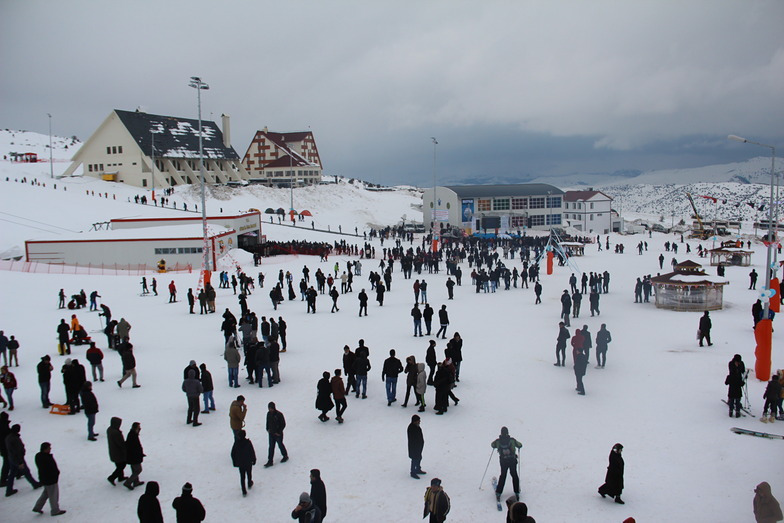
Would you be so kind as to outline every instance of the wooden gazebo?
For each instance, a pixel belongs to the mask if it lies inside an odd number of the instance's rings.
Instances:
[[[711,266],[717,266],[721,265],[728,266],[750,266],[751,262],[751,256],[753,252],[742,248],[742,242],[733,240],[723,242],[719,248],[709,250],[710,256],[710,262]]]
[[[723,308],[723,286],[729,284],[725,278],[706,274],[701,265],[691,261],[687,260],[675,266],[674,272],[652,277],[651,281],[655,289],[655,306],[659,308],[681,311],[698,311],[719,310]]]

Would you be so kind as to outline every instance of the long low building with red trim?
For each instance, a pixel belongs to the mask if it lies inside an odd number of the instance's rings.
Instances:
[[[25,241],[26,261],[65,265],[139,269],[144,267],[156,268],[161,260],[165,260],[167,268],[182,270],[189,267],[200,269],[203,261],[204,235],[200,217],[180,217],[176,218],[131,218],[111,220],[111,229],[81,233],[66,237],[37,239]],[[261,237],[260,213],[256,211],[232,216],[207,217],[207,247],[212,268],[216,267],[219,258],[231,249],[257,244]]]

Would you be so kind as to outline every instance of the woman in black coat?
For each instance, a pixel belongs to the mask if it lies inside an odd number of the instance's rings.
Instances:
[[[144,494],[138,499],[137,513],[140,523],[163,523],[163,517],[159,501],[157,497],[160,491],[159,484],[155,481],[151,481],[146,484],[146,489]]]
[[[330,382],[330,373],[325,371],[322,378],[317,385],[317,396],[315,405],[317,409],[323,411],[318,417],[323,423],[330,419],[326,414],[335,406],[331,398],[332,390]]]
[[[621,498],[621,494],[624,487],[624,482],[623,478],[624,470],[624,461],[621,455],[623,447],[620,443],[616,443],[611,450],[609,457],[609,463],[605,479],[605,483],[599,487],[598,492],[603,498],[608,495],[614,498],[615,502],[621,504],[625,504]]]

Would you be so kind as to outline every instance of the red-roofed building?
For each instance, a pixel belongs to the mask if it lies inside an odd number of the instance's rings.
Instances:
[[[312,132],[308,131],[283,133],[271,132],[265,127],[262,131],[257,131],[242,161],[242,165],[249,174],[249,181],[272,186],[300,186],[317,184],[321,181],[322,171],[322,165]]]
[[[563,211],[563,220],[565,224],[586,233],[607,234],[612,230],[612,214],[611,207],[613,199],[603,192],[590,189],[582,191],[566,191],[563,196],[564,206]]]

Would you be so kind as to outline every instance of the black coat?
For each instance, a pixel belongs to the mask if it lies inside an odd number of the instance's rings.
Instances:
[[[206,513],[204,508],[200,501],[192,496],[190,492],[183,492],[180,496],[174,499],[172,506],[175,510],[177,514],[176,523],[198,523],[204,520],[206,516]]]
[[[424,439],[421,427],[412,421],[408,426],[407,430],[408,444],[408,454],[410,459],[421,459],[424,445]]]
[[[604,493],[611,496],[620,496],[624,487],[624,461],[620,453],[613,451],[611,451],[604,485],[601,487]]]
[[[126,439],[126,459],[128,464],[142,464],[144,455],[142,445],[141,445],[138,433],[134,430],[131,430]]]
[[[286,424],[284,416],[280,411],[275,410],[270,412],[268,411],[266,419],[266,431],[271,434],[281,434],[285,428]]]
[[[322,520],[326,517],[327,511],[327,498],[325,486],[323,482],[319,477],[311,482],[311,487],[310,496],[313,504],[319,508],[321,512]]]
[[[45,452],[38,452],[35,457],[35,462],[38,470],[39,480],[42,485],[52,485],[57,484],[60,472],[55,461],[53,456],[49,453]]]
[[[97,400],[92,390],[83,389],[81,392],[81,398],[82,408],[86,414],[95,414],[99,412],[99,408]]]
[[[120,423],[115,421],[116,418],[112,418],[111,424],[107,431],[107,438],[110,460],[115,463],[127,463],[126,444],[122,433],[120,430]]]
[[[232,462],[234,467],[238,467],[244,469],[249,469],[256,464],[256,457],[255,450],[251,441],[246,438],[241,439],[236,439],[232,448],[231,453]]]
[[[335,406],[331,398],[332,390],[329,377],[320,379],[317,385],[317,396],[315,406],[317,410],[328,411],[330,410]]]
[[[163,517],[159,501],[157,497],[159,493],[159,485],[156,481],[151,481],[146,484],[146,489],[144,494],[139,499],[137,507],[137,513],[140,523],[163,523]]]
[[[201,371],[201,381],[204,392],[214,391],[214,387],[212,378],[211,373],[205,369]]]

